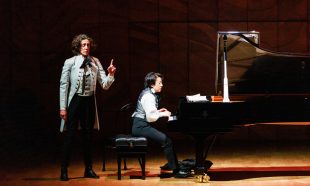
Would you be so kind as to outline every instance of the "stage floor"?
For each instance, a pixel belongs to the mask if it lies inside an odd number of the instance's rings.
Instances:
[[[236,142],[232,143],[217,143],[210,152],[208,159],[214,163],[208,174],[211,178],[210,183],[198,183],[194,177],[180,179],[172,178],[161,178],[159,166],[167,163],[161,149],[154,144],[150,144],[146,165],[146,179],[142,181],[139,177],[141,173],[137,159],[128,159],[128,170],[122,172],[122,180],[117,180],[117,166],[114,152],[109,152],[106,165],[107,171],[101,171],[102,167],[102,162],[100,145],[96,145],[94,153],[94,169],[101,179],[87,179],[82,177],[84,169],[82,159],[81,152],[76,145],[69,170],[69,176],[70,180],[66,182],[59,181],[59,149],[56,144],[48,147],[44,146],[40,146],[16,147],[15,150],[9,149],[3,149],[1,159],[0,186],[53,186],[62,185],[85,186],[110,186],[114,185],[121,186],[153,186],[157,185],[164,186],[208,185],[217,186],[230,186],[234,185],[249,186],[262,186],[291,186],[310,185],[310,149],[309,142],[262,142],[258,143],[242,142]],[[193,148],[192,144],[181,141],[175,141],[176,151],[180,160],[194,157]],[[16,149],[20,149],[19,153]]]

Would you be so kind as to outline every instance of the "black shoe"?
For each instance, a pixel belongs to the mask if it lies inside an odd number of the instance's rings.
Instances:
[[[92,168],[86,168],[84,173],[84,177],[89,178],[99,179],[99,176],[94,172]]]
[[[210,168],[213,164],[210,160],[206,160],[204,163],[204,165],[206,169],[207,170],[211,169]]]
[[[162,170],[173,170],[173,169],[169,167],[168,163],[164,164],[166,165],[160,166],[161,171]]]
[[[67,168],[62,167],[61,169],[60,180],[63,181],[68,181],[69,180],[67,170]]]
[[[173,173],[175,178],[186,178],[190,176],[191,174],[189,171],[185,170],[174,170]]]

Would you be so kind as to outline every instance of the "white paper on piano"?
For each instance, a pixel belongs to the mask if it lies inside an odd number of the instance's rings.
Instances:
[[[205,102],[209,101],[207,98],[207,96],[204,96],[200,95],[200,92],[199,94],[191,95],[186,96],[187,101],[190,102]]]
[[[170,117],[169,115],[168,121],[172,121],[177,120],[177,117],[173,115],[171,115]]]

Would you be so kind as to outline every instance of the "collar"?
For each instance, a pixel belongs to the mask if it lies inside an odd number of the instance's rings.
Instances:
[[[155,90],[152,88],[150,88],[151,92],[154,94],[155,94]]]
[[[90,59],[90,58],[89,54],[88,56],[84,56],[80,54],[79,55],[80,57],[84,59]]]

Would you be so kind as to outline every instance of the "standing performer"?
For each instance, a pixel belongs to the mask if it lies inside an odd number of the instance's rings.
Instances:
[[[99,60],[89,54],[94,50],[96,46],[92,38],[84,34],[79,35],[75,36],[72,42],[72,51],[75,56],[68,59],[65,62],[62,70],[60,82],[60,117],[62,118],[60,131],[67,130],[62,151],[61,169],[60,180],[64,181],[68,181],[68,174],[67,167],[68,169],[72,149],[73,141],[78,128],[80,124],[82,130],[84,162],[85,168],[84,177],[91,178],[99,178],[93,170],[92,165],[91,145],[93,129],[96,128],[99,130],[99,123],[97,111],[95,94],[96,90],[96,82],[98,81],[102,88],[106,90],[110,87],[114,80],[114,76],[116,69],[113,65],[113,58],[107,70],[108,74],[107,76]]]

